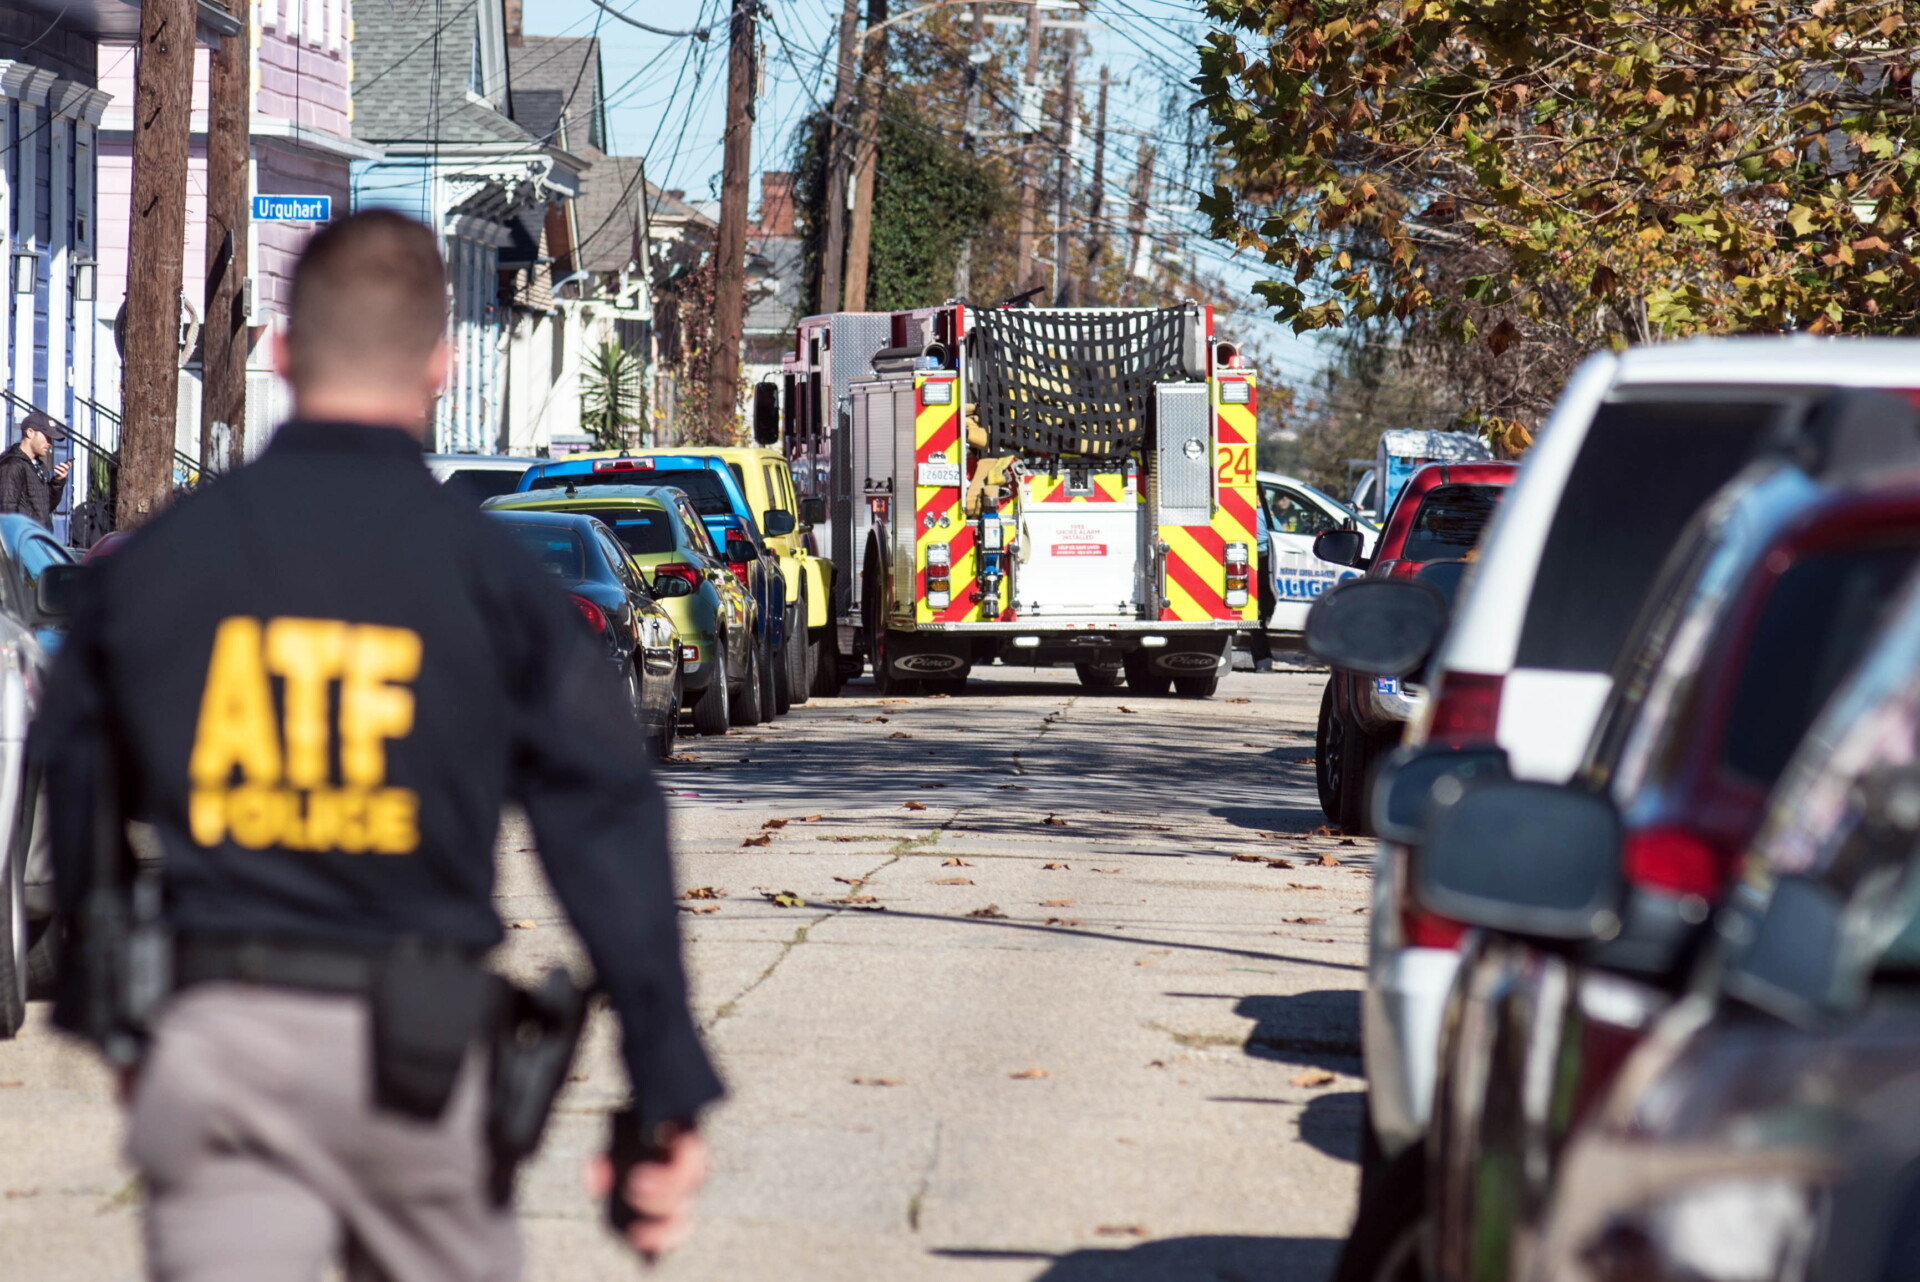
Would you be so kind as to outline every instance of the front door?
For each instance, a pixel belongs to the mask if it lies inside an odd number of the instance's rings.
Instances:
[[[1260,501],[1268,532],[1269,556],[1261,571],[1266,580],[1272,610],[1264,620],[1269,631],[1298,632],[1304,629],[1307,613],[1316,597],[1337,582],[1358,575],[1354,569],[1321,560],[1312,554],[1313,537],[1324,530],[1338,528],[1340,518],[1302,490],[1271,482],[1259,484]]]

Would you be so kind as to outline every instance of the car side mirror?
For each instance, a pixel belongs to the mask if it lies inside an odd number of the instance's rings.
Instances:
[[[1308,651],[1338,668],[1403,677],[1421,668],[1438,643],[1446,625],[1448,609],[1444,595],[1433,586],[1410,579],[1355,578],[1331,588],[1315,601],[1306,620],[1305,640]]]
[[[1411,747],[1396,750],[1379,771],[1371,798],[1371,817],[1375,833],[1385,841],[1411,846],[1423,845],[1436,816],[1462,800],[1471,789],[1511,779],[1507,751],[1494,745],[1462,748],[1442,747]]]
[[[694,590],[694,584],[686,578],[666,575],[656,575],[651,582],[651,592],[654,597],[662,599],[690,596]]]
[[[724,559],[731,564],[739,564],[751,562],[758,558],[750,541],[736,533],[732,533],[726,538],[724,546]]]
[[[52,618],[64,618],[71,614],[75,603],[76,590],[85,567],[78,564],[53,564],[44,568],[36,586],[36,608],[41,615]]]
[[[780,417],[779,390],[776,384],[769,382],[761,382],[754,387],[752,406],[752,429],[755,442],[762,446],[772,446],[777,444],[780,438]]]
[[[1604,798],[1566,786],[1507,781],[1470,790],[1437,818],[1431,836],[1415,864],[1414,897],[1430,912],[1464,924],[1551,943],[1591,943],[1618,935],[1624,887],[1621,860],[1623,826],[1614,806]]]
[[[1313,555],[1320,560],[1335,564],[1359,568],[1365,561],[1364,538],[1357,529],[1340,528],[1323,531],[1315,537],[1312,546]]]
[[[1720,923],[1720,933],[1731,938],[1733,947],[1720,987],[1730,996],[1793,1022],[1809,1022],[1834,1005],[1836,962],[1841,949],[1843,906],[1831,890],[1811,878],[1787,874],[1776,879],[1762,909],[1736,902]]]
[[[798,527],[793,512],[776,508],[766,511],[763,523],[764,532],[770,537],[776,537],[792,533]]]
[[[823,526],[826,521],[826,503],[823,497],[813,496],[799,499],[799,519],[802,524],[811,527]]]

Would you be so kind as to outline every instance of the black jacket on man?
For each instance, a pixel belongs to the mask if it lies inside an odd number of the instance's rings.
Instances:
[[[66,477],[55,477],[38,462],[28,457],[18,442],[0,454],[0,513],[18,513],[30,517],[48,529],[52,528],[52,515],[66,486]]]
[[[291,422],[258,460],[181,501],[104,560],[80,600],[35,733],[52,789],[56,899],[71,921],[90,872],[87,817],[98,762],[115,759],[128,814],[153,824],[163,848],[168,918],[181,933],[379,947],[407,937],[487,948],[503,933],[492,907],[494,838],[503,801],[518,799],[529,813],[545,869],[625,1030],[625,1054],[642,1123],[689,1118],[721,1092],[688,1011],[662,797],[648,768],[643,734],[579,618],[501,526],[435,484],[414,441],[392,428]]]

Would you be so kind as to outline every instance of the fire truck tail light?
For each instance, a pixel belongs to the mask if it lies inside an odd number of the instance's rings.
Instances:
[[[949,405],[953,404],[954,384],[952,379],[941,379],[924,382],[921,389],[922,405]]]
[[[1230,607],[1238,608],[1246,605],[1249,598],[1250,567],[1248,544],[1241,542],[1226,544],[1225,555],[1225,603]]]
[[[944,609],[951,603],[951,589],[950,578],[951,562],[950,545],[941,543],[928,544],[926,555],[926,596],[929,609]]]
[[[1220,383],[1220,403],[1225,404],[1245,405],[1251,402],[1251,385],[1246,379],[1222,379]]]

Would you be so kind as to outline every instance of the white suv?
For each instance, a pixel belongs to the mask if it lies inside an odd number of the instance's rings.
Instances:
[[[1563,782],[1577,765],[1611,685],[1614,660],[1656,573],[1696,508],[1826,388],[1859,386],[1892,391],[1920,388],[1920,344],[1905,339],[1744,338],[1695,340],[1593,356],[1571,378],[1486,533],[1431,671],[1430,697],[1408,732],[1408,741],[1460,745],[1498,743],[1517,778]],[[1373,1162],[1394,1158],[1420,1138],[1429,1114],[1440,1023],[1457,964],[1458,926],[1419,910],[1404,894],[1411,851],[1382,844],[1377,871],[1363,1018]]]

